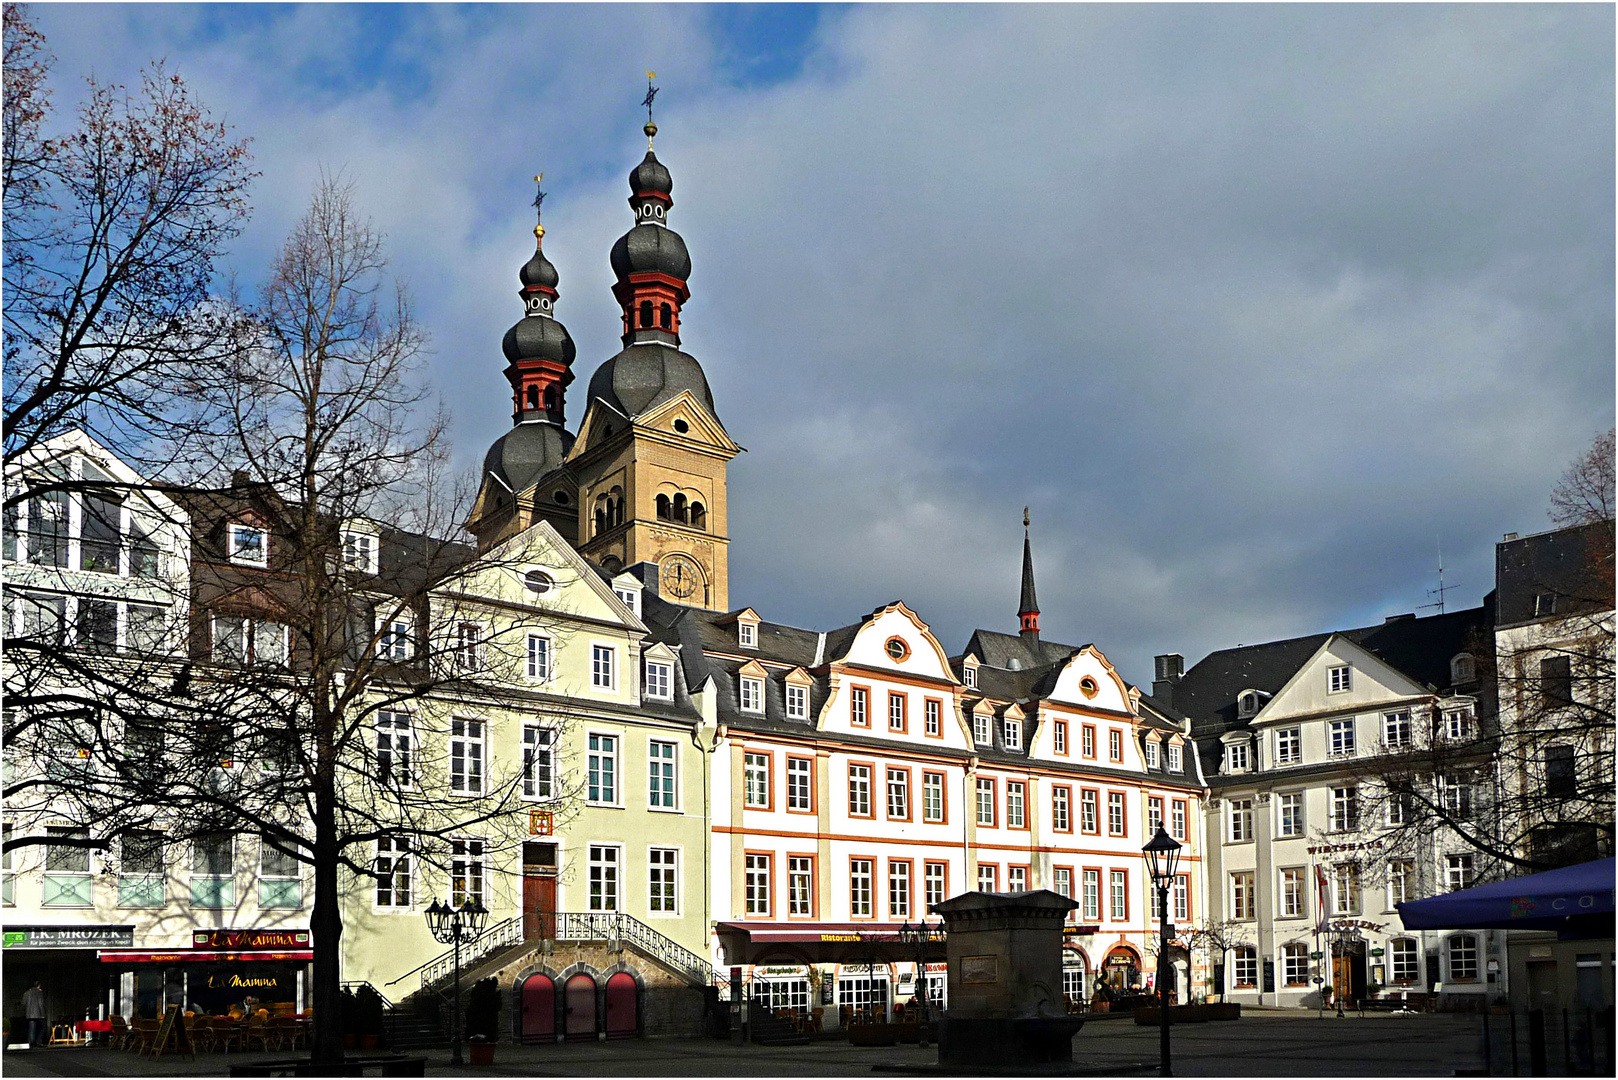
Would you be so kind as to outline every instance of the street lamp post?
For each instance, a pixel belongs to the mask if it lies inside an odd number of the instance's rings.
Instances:
[[[460,951],[462,942],[476,938],[484,929],[488,913],[479,900],[467,899],[458,910],[452,904],[435,899],[425,913],[431,933],[438,942],[454,946],[454,976],[451,1066],[463,1065],[461,1046],[461,1030]]]
[[[926,954],[928,945],[943,939],[944,931],[941,926],[931,926],[920,918],[914,926],[905,921],[898,932],[901,942],[911,945],[915,951],[917,997],[920,1002],[920,1022],[919,1044],[924,1050],[928,1045],[926,1026],[930,1018],[930,999],[926,979]]]
[[[1162,1076],[1171,1076],[1170,1033],[1170,1006],[1168,994],[1169,973],[1171,969],[1168,950],[1174,931],[1169,916],[1169,895],[1182,845],[1171,838],[1160,824],[1156,833],[1143,849],[1157,898],[1160,915],[1160,939],[1156,978],[1159,1000],[1160,1022],[1160,1068]]]

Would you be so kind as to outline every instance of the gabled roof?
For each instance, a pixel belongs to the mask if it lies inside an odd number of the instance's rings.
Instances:
[[[1045,641],[1031,641],[1015,634],[1006,634],[977,628],[973,633],[964,652],[976,655],[985,666],[1010,670],[1024,670],[1043,667],[1057,663],[1080,651],[1080,647]]]

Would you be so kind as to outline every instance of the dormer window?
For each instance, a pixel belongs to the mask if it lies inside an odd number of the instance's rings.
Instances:
[[[673,672],[672,665],[666,662],[647,660],[646,665],[646,674],[644,690],[644,696],[661,700],[671,700],[673,696]]]
[[[742,677],[739,682],[740,690],[739,694],[741,711],[756,714],[764,712],[763,695],[764,684],[762,679],[751,677]]]
[[[788,719],[802,720],[808,717],[808,687],[790,683],[786,686],[785,697],[786,715]]]
[[[750,621],[739,621],[738,626],[738,642],[741,647],[748,648],[757,648],[757,624]]]
[[[1334,693],[1345,692],[1351,690],[1351,668],[1347,665],[1329,667],[1327,672],[1328,678],[1328,693]]]
[[[229,560],[233,563],[257,566],[267,566],[267,535],[264,529],[243,524],[230,524],[227,531],[227,549]]]
[[[1022,726],[1020,720],[1008,718],[1003,721],[1003,733],[1005,749],[1009,751],[1020,751],[1022,744]]]
[[[1239,719],[1246,719],[1255,716],[1261,707],[1260,696],[1257,691],[1250,690],[1242,693],[1238,698],[1237,714]]]
[[[974,713],[972,718],[974,742],[978,746],[992,745],[991,729],[992,717],[987,714]]]
[[[1147,740],[1145,744],[1145,761],[1148,768],[1157,768],[1159,759],[1158,752],[1158,743],[1154,740]]]
[[[1250,767],[1250,756],[1249,745],[1245,742],[1236,742],[1226,745],[1226,772],[1246,772]]]
[[[1463,653],[1452,658],[1450,665],[1451,680],[1452,684],[1457,685],[1473,682],[1476,677],[1476,667],[1474,659],[1469,653]]]
[[[974,689],[978,689],[978,672],[977,665],[973,664],[968,664],[963,666],[963,681],[967,688]]]
[[[615,586],[614,593],[636,617],[640,617],[640,595],[639,590]]]
[[[1182,772],[1182,763],[1181,746],[1174,744],[1170,744],[1167,748],[1166,752],[1167,764],[1168,769],[1173,772]]]
[[[366,532],[348,531],[343,535],[343,562],[346,569],[364,573],[376,573],[376,537]]]

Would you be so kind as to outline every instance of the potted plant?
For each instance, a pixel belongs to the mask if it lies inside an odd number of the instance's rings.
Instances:
[[[490,977],[474,983],[467,997],[466,1010],[466,1025],[472,1065],[492,1065],[494,1061],[494,1049],[499,1034],[500,992],[496,978]]]
[[[359,1048],[363,1050],[374,1050],[378,1047],[384,1028],[385,1004],[379,993],[368,984],[361,987],[355,995],[355,1028],[358,1039]]]

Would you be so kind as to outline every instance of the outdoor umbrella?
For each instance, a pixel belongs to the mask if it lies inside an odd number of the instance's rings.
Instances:
[[[1405,929],[1526,929],[1562,931],[1566,936],[1612,936],[1614,908],[1615,859],[1608,858],[1466,889],[1425,899],[1396,904]]]

